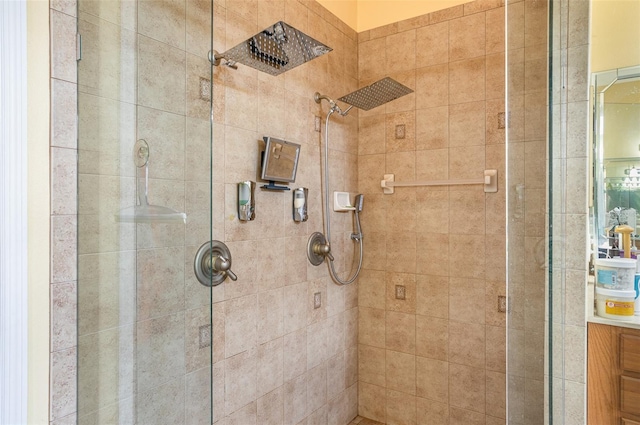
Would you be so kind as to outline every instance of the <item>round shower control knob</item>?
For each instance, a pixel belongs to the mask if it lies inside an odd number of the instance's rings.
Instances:
[[[325,237],[322,233],[318,232],[314,232],[310,237],[308,242],[307,251],[307,255],[309,260],[312,265],[317,266],[324,262],[325,257],[332,261],[333,261],[333,257],[331,254],[331,249]]]
[[[214,240],[205,243],[198,249],[194,261],[194,272],[199,282],[205,286],[216,286],[222,283],[228,277],[234,281],[238,280],[236,274],[231,270],[232,260],[230,252],[227,246],[222,242]]]

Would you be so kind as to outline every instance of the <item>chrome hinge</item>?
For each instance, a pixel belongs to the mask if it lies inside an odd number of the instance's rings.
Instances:
[[[77,33],[76,42],[76,60],[79,61],[82,59],[82,37],[80,33]]]

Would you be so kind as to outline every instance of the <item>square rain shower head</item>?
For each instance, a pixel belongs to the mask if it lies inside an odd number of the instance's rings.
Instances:
[[[230,61],[237,62],[275,76],[331,51],[332,49],[282,21],[279,21],[250,38],[227,51],[220,56]]]
[[[367,111],[388,102],[396,99],[413,92],[413,90],[409,88],[389,77],[386,77],[370,85],[357,90],[338,99],[338,100],[356,107],[363,110]]]

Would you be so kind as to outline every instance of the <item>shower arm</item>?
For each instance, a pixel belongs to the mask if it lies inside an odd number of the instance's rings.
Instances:
[[[343,111],[336,103],[336,102],[327,96],[326,95],[322,95],[317,91],[314,95],[314,99],[316,103],[320,104],[322,100],[326,100],[329,104],[330,108],[330,112],[336,112],[342,116],[346,116],[353,107],[353,105],[349,105],[347,109]],[[327,117],[327,122],[328,120],[329,114]]]

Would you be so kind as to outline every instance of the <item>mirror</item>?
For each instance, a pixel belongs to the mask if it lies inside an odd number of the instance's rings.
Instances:
[[[272,182],[295,182],[297,168],[300,152],[300,145],[298,144],[270,137],[264,137],[265,147],[262,158],[262,166],[261,179]]]
[[[640,222],[637,217],[640,212],[640,66],[635,66],[594,73],[592,79],[594,110],[593,132],[595,165],[594,176],[594,195],[595,231],[597,236],[598,254],[600,258],[618,256],[621,248],[618,236],[611,231],[616,225],[629,224],[634,230],[632,237],[632,257],[635,249],[640,248],[640,232],[637,226]]]

